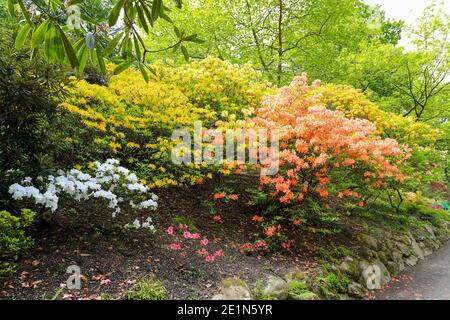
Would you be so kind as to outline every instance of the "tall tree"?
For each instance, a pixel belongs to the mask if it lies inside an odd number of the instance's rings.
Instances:
[[[204,57],[211,54],[240,63],[250,62],[258,69],[264,72],[269,79],[279,84],[287,82],[293,75],[306,71],[313,77],[327,79],[336,59],[344,48],[357,49],[360,42],[365,39],[375,38],[388,42],[397,42],[401,23],[385,19],[383,12],[376,8],[369,7],[359,0],[207,0],[191,0],[186,2],[185,9],[171,14],[175,23],[204,39],[206,43],[195,48],[188,47],[192,57]],[[153,46],[167,46],[168,40],[161,40],[158,35],[172,27],[162,22],[147,39]]]

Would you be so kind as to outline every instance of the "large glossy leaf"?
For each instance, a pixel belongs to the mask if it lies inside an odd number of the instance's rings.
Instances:
[[[76,56],[75,52],[70,42],[67,38],[65,34],[59,26],[56,26],[57,31],[58,31],[62,41],[64,48],[65,51],[69,61],[72,67],[76,67],[78,64],[78,60]]]
[[[114,26],[117,22],[120,12],[124,4],[125,0],[119,0],[113,8],[110,13],[108,21],[110,26]]]
[[[127,69],[132,65],[132,61],[126,61],[120,64],[114,69],[113,74],[115,75],[119,74]]]
[[[31,41],[32,47],[35,48],[37,47],[44,41],[45,35],[47,31],[50,24],[51,20],[45,20],[45,21],[41,23],[33,33]]]
[[[122,38],[123,37],[123,33],[119,33],[118,35],[111,40],[107,46],[104,51],[104,55],[107,56],[109,56],[114,50],[117,46],[119,42]]]
[[[182,45],[181,48],[181,50],[186,61],[189,61],[189,55],[187,50],[185,46]]]
[[[155,21],[157,20],[160,14],[162,6],[162,0],[153,0],[152,4],[152,8],[151,12],[152,20]]]
[[[31,27],[30,25],[26,23],[20,29],[15,40],[15,44],[16,50],[20,50],[23,46],[25,40],[31,29]]]

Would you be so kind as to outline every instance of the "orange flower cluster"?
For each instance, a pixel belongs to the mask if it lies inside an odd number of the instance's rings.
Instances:
[[[273,161],[279,161],[280,170],[276,176],[261,176],[261,184],[272,188],[274,196],[278,197],[281,202],[301,201],[308,195],[314,195],[323,199],[327,198],[333,194],[343,198],[359,198],[363,196],[354,190],[366,191],[371,188],[382,189],[393,183],[402,183],[404,177],[398,166],[411,155],[408,146],[400,146],[395,139],[383,139],[376,134],[376,126],[367,120],[346,118],[342,111],[330,110],[319,104],[320,97],[308,95],[309,91],[319,87],[321,82],[315,81],[310,87],[307,82],[307,77],[304,75],[296,77],[290,85],[280,89],[276,95],[265,97],[261,108],[257,110],[255,118],[247,120],[254,126],[265,128],[270,132],[276,130],[281,138],[279,159],[269,157],[263,165],[270,167]],[[363,204],[360,198],[357,205]]]

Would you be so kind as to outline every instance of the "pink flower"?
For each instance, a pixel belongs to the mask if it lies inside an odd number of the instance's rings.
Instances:
[[[221,256],[223,254],[223,250],[221,249],[219,250],[217,250],[214,254],[213,256],[216,257]]]
[[[112,281],[109,279],[102,279],[100,283],[102,285],[106,285],[111,283]]]
[[[170,244],[170,249],[174,251],[179,250],[181,250],[181,245],[177,243],[174,243]]]
[[[202,245],[204,246],[208,245],[209,242],[207,238],[204,238],[201,242]]]
[[[186,231],[183,233],[183,237],[186,239],[196,239],[200,238],[200,235],[197,233],[191,233],[188,231]]]
[[[173,235],[174,230],[173,226],[169,226],[167,230],[167,232],[169,235]]]

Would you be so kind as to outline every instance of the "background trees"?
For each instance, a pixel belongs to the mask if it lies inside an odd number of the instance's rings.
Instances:
[[[369,7],[359,0],[323,0],[317,1],[269,0],[256,1],[252,0],[243,0],[221,1],[203,0],[199,1],[187,1],[185,9],[173,13],[172,17],[177,25],[181,25],[205,40],[203,45],[187,45],[193,57],[200,58],[211,54],[240,63],[251,61],[256,68],[262,70],[273,83],[283,84],[287,82],[296,74],[306,71],[313,77],[327,80],[335,59],[347,47],[353,52],[364,39],[377,39],[384,43],[398,43],[402,22],[386,20],[383,12],[378,8]],[[175,38],[163,40],[159,37],[163,31],[167,32],[170,27],[167,23],[160,23],[150,35],[148,41],[154,45],[163,47]],[[167,52],[166,56],[174,56]]]

